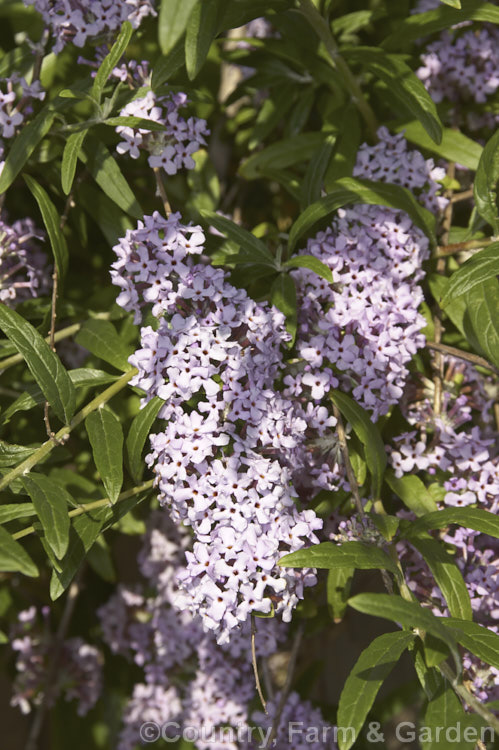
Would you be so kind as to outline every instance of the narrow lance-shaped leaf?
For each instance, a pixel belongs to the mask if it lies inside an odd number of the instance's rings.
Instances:
[[[473,189],[475,205],[478,212],[493,228],[496,235],[499,231],[499,218],[497,204],[497,196],[496,189],[499,178],[499,130],[490,139],[485,146],[476,173]]]
[[[372,492],[375,498],[379,497],[385,469],[387,461],[384,444],[377,428],[370,419],[366,411],[348,396],[338,391],[334,391],[331,397],[336,406],[351,425],[354,431],[364,446],[367,464],[372,477]]]
[[[0,571],[5,572],[20,572],[29,577],[37,577],[39,574],[38,568],[24,549],[19,542],[15,541],[9,533],[2,527],[0,527]]]
[[[476,286],[486,281],[499,275],[499,242],[495,242],[472,256],[456,271],[451,275],[440,306],[444,307],[456,298],[470,291]]]
[[[24,126],[11,147],[8,154],[0,176],[0,194],[4,193],[12,183],[20,172],[38,144],[50,129],[56,114],[56,110],[52,103],[43,108],[31,122]]]
[[[92,136],[87,136],[84,147],[80,152],[79,157],[87,167],[97,183],[108,197],[121,208],[136,219],[141,219],[144,214],[135,196],[116,161],[102,142]]]
[[[61,183],[63,191],[67,196],[71,191],[75,174],[78,157],[85,138],[87,133],[86,129],[72,134],[68,138],[65,145],[62,158],[61,169]]]
[[[97,101],[100,102],[105,85],[112,71],[119,62],[127,47],[130,41],[133,31],[132,25],[127,21],[125,21],[116,40],[107,56],[103,60],[95,76],[92,88],[92,94]]]
[[[301,206],[303,209],[320,198],[324,180],[333,151],[337,136],[334,134],[328,134],[322,145],[310,162],[307,168],[303,182]]]
[[[153,397],[138,413],[133,420],[128,433],[126,441],[126,456],[129,469],[133,479],[138,482],[142,479],[144,464],[142,457],[142,451],[151,429],[152,425],[165,401],[157,397]]]
[[[481,509],[471,508],[446,508],[446,509],[426,514],[421,517],[417,521],[412,522],[408,530],[408,535],[410,536],[419,534],[422,530],[441,529],[453,524],[458,524],[461,526],[472,529],[499,539],[499,517],[493,513]]]
[[[69,541],[70,519],[68,515],[68,504],[72,506],[72,499],[64,488],[54,481],[42,474],[32,473],[22,478],[23,484],[32,501],[39,519],[41,523],[46,541],[58,559],[62,558],[66,553]]]
[[[189,18],[186,31],[185,48],[186,67],[190,79],[193,80],[197,75],[201,69],[205,61],[212,43],[218,31],[219,22],[218,18],[222,9],[222,0],[202,0],[195,5]]]
[[[305,254],[303,255],[294,256],[282,264],[282,268],[306,268],[313,271],[330,283],[333,283],[333,277],[331,269],[324,263],[314,256]]]
[[[219,231],[240,246],[241,250],[241,254],[246,262],[250,262],[267,265],[277,270],[275,259],[267,248],[265,244],[249,232],[243,229],[230,220],[217,214],[202,209],[201,213],[204,219]]]
[[[412,632],[402,631],[383,634],[375,639],[362,653],[347,678],[340,697],[338,709],[338,726],[352,728],[352,732],[338,734],[338,742],[340,750],[349,750],[355,742],[381,686],[398,661],[401,655],[414,640],[415,636]]]
[[[183,34],[186,29],[189,17],[196,3],[202,0],[162,0],[159,11],[158,34],[160,47],[164,55],[168,54]]]
[[[472,611],[469,593],[461,573],[454,560],[438,541],[430,538],[419,538],[411,537],[411,544],[420,552],[431,571],[446,600],[449,610],[452,616],[467,620],[472,620]]]
[[[112,365],[118,369],[124,371],[128,371],[131,367],[128,361],[128,357],[132,352],[128,350],[123,341],[118,334],[115,327],[110,321],[98,319],[88,319],[82,326],[75,338],[75,341],[96,356]]]
[[[389,486],[404,503],[404,504],[418,516],[422,516],[438,509],[435,501],[420,478],[415,475],[405,475],[399,478],[391,470],[386,472],[385,480]]]
[[[68,424],[74,413],[76,404],[74,387],[68,374],[57,355],[51,350],[48,344],[33,326],[17,313],[1,303],[0,308],[0,327],[16,347],[25,360],[28,367],[45,397],[60,420]]]
[[[416,120],[405,124],[397,128],[397,132],[403,132],[407,140],[442,157],[448,161],[456,162],[474,171],[477,169],[483,150],[481,145],[459,131],[449,128],[443,128],[442,141],[438,144],[431,138],[428,135],[420,122]]]
[[[354,574],[354,568],[348,567],[329,569],[327,581],[327,600],[329,613],[336,624],[342,620],[347,607],[347,603]]]
[[[422,750],[453,750],[456,746],[454,732],[448,735],[442,732],[443,727],[451,729],[459,728],[459,744],[460,750],[472,750],[476,745],[475,741],[466,741],[468,737],[466,730],[472,723],[470,715],[466,714],[458,697],[449,683],[445,680],[443,685],[434,698],[428,703],[424,717],[424,732],[421,743]]]
[[[239,168],[240,175],[248,180],[259,179],[265,174],[267,169],[280,170],[285,169],[297,163],[310,159],[315,151],[321,146],[324,137],[322,133],[301,133],[279,141],[265,148],[249,157]]]
[[[438,115],[436,106],[421,80],[415,74],[409,66],[399,56],[388,54],[381,49],[374,47],[355,47],[354,49],[343,51],[347,61],[360,63],[365,66],[389,87],[391,93],[396,97],[409,112],[419,120],[430,137],[437,143],[441,142],[442,134],[442,124]]]
[[[490,629],[473,622],[456,618],[441,618],[444,624],[448,630],[455,638],[467,650],[478,656],[481,660],[499,670],[499,635]]]
[[[428,631],[444,642],[449,647],[455,662],[458,675],[462,672],[462,665],[455,638],[449,628],[445,627],[446,618],[437,617],[417,603],[407,601],[396,595],[384,594],[366,594],[357,594],[348,601],[349,606],[363,613],[390,620],[408,628],[416,628],[423,631]]]
[[[359,569],[385,569],[397,574],[397,569],[395,564],[387,554],[377,546],[363,544],[362,542],[352,541],[339,546],[330,542],[324,542],[286,555],[279,560],[279,566],[296,568],[311,567],[322,569],[331,569],[348,567]]]
[[[38,182],[28,175],[23,175],[24,179],[29,188],[36,200],[40,210],[50,241],[61,285],[64,281],[67,270],[69,257],[66,240],[60,226],[60,216],[55,206],[44,189],[40,186]]]
[[[461,297],[466,302],[466,308],[463,321],[464,329],[467,339],[474,348],[479,347],[490,362],[499,368],[499,283],[496,278],[489,278],[488,280],[477,285]]]
[[[104,408],[100,408],[88,415],[85,421],[85,425],[92,449],[95,464],[99,472],[107,494],[113,504],[117,501],[123,482],[123,432],[119,419],[110,411]]]

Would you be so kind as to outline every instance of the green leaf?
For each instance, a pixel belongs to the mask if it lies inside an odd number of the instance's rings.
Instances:
[[[305,254],[304,255],[294,256],[282,264],[282,268],[306,268],[313,271],[330,283],[333,283],[333,277],[331,269],[324,263],[314,256]]]
[[[369,515],[376,527],[387,541],[391,541],[396,534],[399,528],[401,519],[395,516],[384,514],[378,514],[370,512]]]
[[[420,553],[428,565],[436,581],[444,596],[452,616],[466,620],[472,620],[472,611],[469,593],[460,571],[453,557],[444,549],[439,541],[429,538],[420,538],[411,536],[410,542]]]
[[[428,12],[412,15],[403,20],[397,22],[396,30],[392,33],[381,43],[385,49],[400,49],[405,52],[409,43],[417,39],[448,29],[452,26],[468,20],[499,23],[499,8],[482,0],[461,0],[462,10],[443,6]]]
[[[388,54],[381,49],[374,47],[357,47],[343,51],[346,61],[352,63],[359,63],[364,66],[389,87],[390,91],[402,104],[422,125],[430,137],[438,144],[442,138],[442,124],[438,115],[436,106],[422,82],[400,56]]]
[[[331,397],[336,406],[351,425],[355,433],[364,446],[367,465],[372,477],[372,493],[375,498],[379,497],[387,460],[383,441],[377,428],[370,419],[366,411],[347,395],[338,391],[334,391]]]
[[[473,749],[475,746],[475,740],[470,743],[465,741],[466,735],[466,727],[469,726],[468,718],[458,697],[448,682],[444,681],[443,685],[434,698],[428,703],[424,718],[424,727],[421,728],[422,736],[421,742],[422,750],[456,750],[455,733],[457,729],[460,750]],[[446,737],[449,730],[449,739]],[[441,731],[445,727],[447,731]],[[451,735],[450,730],[453,730]]]
[[[449,6],[457,9],[461,9],[461,0],[441,0],[440,1]]]
[[[444,307],[455,298],[468,292],[477,285],[499,275],[499,242],[495,242],[472,256],[456,271],[452,275],[446,288],[444,296],[441,302],[441,306]]]
[[[243,229],[229,219],[209,211],[202,210],[201,214],[207,222],[238,245],[241,249],[240,254],[240,261],[266,265],[278,270],[275,259],[267,248],[265,244],[258,239],[251,233]]]
[[[442,157],[448,161],[456,162],[476,172],[483,150],[482,146],[478,143],[457,130],[446,128],[443,129],[441,142],[438,144],[432,139],[428,135],[419,121],[415,120],[397,128],[396,132],[403,132],[407,140]]]
[[[89,550],[97,538],[103,526],[105,520],[109,515],[109,508],[101,508],[75,518],[70,530],[68,551],[58,567],[54,566],[50,583],[50,598],[55,601],[66,590]]]
[[[499,131],[496,132],[486,144],[483,150],[478,166],[475,178],[473,189],[475,205],[478,212],[493,228],[495,234],[499,233],[499,218],[497,204],[497,196],[496,189],[499,178]]]
[[[144,467],[144,463],[142,459],[142,453],[144,446],[153,424],[161,408],[164,404],[164,401],[158,397],[153,397],[138,413],[133,420],[128,433],[126,441],[126,461],[132,477],[136,482],[140,481],[142,477]]]
[[[382,549],[373,545],[367,545],[357,541],[344,543],[340,546],[327,541],[286,555],[280,559],[278,564],[283,567],[301,568],[308,567],[323,569],[347,568],[364,569],[385,569],[397,574],[397,569],[394,563]]]
[[[57,356],[36,329],[17,313],[2,304],[0,308],[0,327],[16,347],[25,360],[28,367],[50,405],[60,420],[68,424],[73,416],[75,409],[75,390],[67,372]]]
[[[16,519],[37,515],[32,503],[17,503],[0,505],[0,525]]]
[[[55,206],[44,189],[40,186],[38,182],[28,175],[22,175],[25,181],[36,200],[40,210],[50,241],[60,282],[63,285],[67,270],[69,257],[66,240],[60,226],[60,217]]]
[[[136,199],[121,170],[116,161],[101,141],[88,135],[83,148],[78,155],[103,191],[116,205],[136,219],[143,218],[144,213]]]
[[[289,346],[293,345],[295,340],[297,327],[297,299],[296,288],[294,280],[289,274],[281,273],[276,278],[271,287],[270,296],[271,303],[281,311],[286,316],[286,328],[288,332],[292,336]]]
[[[349,750],[355,742],[378,693],[379,689],[398,661],[401,655],[414,640],[415,636],[412,632],[402,631],[397,631],[384,634],[378,637],[363,651],[350,673],[343,688],[339,701],[337,722],[339,727],[347,727],[352,730],[349,734],[338,733],[338,743],[340,750]]]
[[[312,158],[306,170],[302,188],[302,193],[301,208],[303,209],[316,201],[320,198],[325,177],[333,152],[337,137],[335,134],[328,134],[321,147]]]
[[[388,470],[385,476],[385,480],[394,493],[404,502],[404,504],[418,516],[422,516],[438,509],[435,501],[420,478],[415,475],[405,475],[399,478],[395,476],[392,470]]]
[[[447,619],[434,616],[428,609],[424,608],[415,602],[409,602],[396,595],[367,593],[356,595],[348,601],[349,606],[361,612],[393,621],[407,628],[416,628],[423,631],[428,631],[447,644],[452,653],[459,675],[461,672],[462,666],[455,638],[451,637],[450,629],[444,626]]]
[[[71,191],[75,174],[78,157],[88,131],[84,130],[69,135],[64,148],[61,166],[61,183],[64,194],[68,195]]]
[[[266,174],[266,169],[281,170],[300,162],[309,160],[323,143],[324,137],[323,133],[313,133],[303,133],[289,137],[267,147],[248,158],[239,168],[239,173],[243,178],[248,180],[259,179]]]
[[[471,621],[454,618],[441,618],[443,623],[446,628],[464,648],[474,654],[486,663],[499,670],[499,636],[491,630],[476,623]]]
[[[185,42],[185,55],[187,72],[191,81],[196,77],[204,63],[208,54],[210,47],[218,32],[219,22],[219,15],[223,7],[221,0],[203,0],[196,3],[188,21]]]
[[[145,118],[133,116],[117,116],[107,118],[102,124],[113,127],[117,127],[121,126],[130,127],[137,129],[144,129],[150,131],[164,132],[166,129],[165,125],[160,122]]]
[[[128,362],[128,358],[132,352],[131,352],[118,334],[114,325],[109,320],[93,319],[91,318],[83,323],[82,327],[75,337],[75,341],[94,355],[107,362],[122,371],[130,370],[131,366]]]
[[[397,185],[375,182],[353,178],[343,177],[331,186],[328,195],[308,207],[293,224],[289,235],[288,246],[290,253],[294,249],[299,238],[313,227],[319,221],[325,218],[342,206],[349,204],[368,204],[381,205],[405,211],[417,226],[425,232],[433,243],[436,242],[434,217],[425,209],[420,206],[410,191]]]
[[[165,56],[171,51],[186,29],[190,15],[196,3],[202,0],[162,0],[159,11],[158,34],[158,39],[160,47]]]
[[[327,600],[329,613],[335,623],[341,622],[345,613],[354,573],[354,568],[348,567],[343,567],[328,570],[327,585]]]
[[[34,447],[30,447],[8,443],[0,439],[0,468],[7,468],[19,464],[31,455],[37,449]]]
[[[448,508],[424,515],[410,525],[408,529],[408,536],[416,535],[423,531],[434,529],[441,529],[453,524],[457,524],[466,528],[472,529],[495,538],[499,538],[499,518],[496,514],[480,509],[465,507],[467,508]]]
[[[0,527],[0,571],[5,572],[20,572],[29,577],[38,577],[39,572],[37,567],[23,547],[16,541],[12,537],[3,527]]]
[[[167,82],[182,66],[185,58],[184,45],[179,42],[167,56],[160,56],[155,63],[153,68],[151,85],[154,91]]]
[[[133,32],[133,28],[129,21],[125,21],[122,26],[119,34],[109,53],[102,62],[95,76],[91,93],[98,103],[101,101],[103,91],[108,79],[111,74],[113,69],[117,66],[129,43]]]
[[[499,368],[499,283],[495,277],[490,279],[475,286],[460,298],[466,302],[466,309],[463,322],[466,336],[472,347],[476,348],[477,344],[489,361]]]
[[[85,425],[92,449],[95,464],[98,470],[110,501],[114,504],[117,500],[120,493],[123,481],[123,433],[120,421],[110,410],[100,408],[89,414],[85,421]]]
[[[0,194],[5,192],[15,179],[43,137],[49,132],[56,114],[56,109],[49,105],[42,109],[39,113],[31,122],[24,126],[11,147],[7,156],[0,178]]]
[[[66,553],[69,541],[70,519],[68,515],[68,505],[73,505],[72,499],[65,489],[46,476],[32,472],[22,478],[23,486],[30,497],[42,526],[46,541],[58,559],[62,559]]]

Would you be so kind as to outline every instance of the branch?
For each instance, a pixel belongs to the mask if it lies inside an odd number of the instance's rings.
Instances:
[[[172,210],[169,202],[163,182],[161,177],[161,173],[159,167],[153,167],[153,169],[159,194],[162,200],[165,214],[167,218],[171,214]]]
[[[459,243],[445,244],[437,247],[436,258],[442,258],[463,251],[475,249],[481,249],[499,241],[499,237],[492,237],[476,240],[471,240]]]
[[[114,383],[97,396],[90,402],[72,419],[70,424],[63,427],[55,434],[54,439],[49,439],[24,461],[4,476],[0,481],[0,490],[4,489],[15,479],[27,473],[38,463],[49,454],[58,443],[62,440],[64,441],[74,428],[86,419],[89,414],[106,403],[115,395],[123,389],[133,377],[137,374],[138,370],[134,368],[125,373]]]
[[[284,708],[290,691],[294,674],[299,649],[304,631],[304,622],[302,621],[299,625],[295,636],[288,665],[286,680],[281,693],[277,710],[273,719],[271,731],[264,746],[263,750],[267,750],[274,745],[274,741],[277,734],[282,714]]]
[[[347,476],[351,491],[358,511],[361,517],[365,515],[363,506],[360,497],[358,484],[350,460],[344,427],[340,411],[333,402],[333,413],[337,421],[336,428],[341,452],[346,471]]]
[[[68,517],[73,518],[103,507],[114,507],[108,497],[87,503],[82,504],[78,507],[68,512]],[[116,502],[120,502],[143,492],[154,487],[154,478],[138,486],[120,493]],[[29,526],[11,535],[14,540],[18,540],[36,532],[35,526]]]
[[[259,677],[257,660],[256,655],[256,642],[255,644],[256,629],[255,616],[251,613],[251,649],[253,670],[255,678],[256,688],[265,713],[268,714],[266,701],[263,694],[261,685]]]
[[[459,697],[476,713],[486,720],[489,726],[499,735],[499,719],[491,712],[461,683],[459,683],[451,668],[444,662],[439,667],[440,672],[449,682],[451,686]]]
[[[62,329],[54,333],[54,342],[57,342],[71,336],[79,331],[81,327],[82,323],[76,323]],[[2,360],[0,360],[0,373],[12,366],[22,362],[24,359],[22,355],[18,353]],[[47,343],[51,344],[51,338],[50,335],[44,338]]]
[[[467,361],[473,364],[487,369],[499,375],[499,370],[485,359],[478,355],[455,348],[444,344],[429,341],[425,344],[427,348]]]

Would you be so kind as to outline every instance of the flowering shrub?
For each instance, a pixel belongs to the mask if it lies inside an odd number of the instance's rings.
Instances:
[[[2,8],[0,75],[0,488],[0,634],[8,686],[6,747],[132,750],[145,746],[229,750],[394,747],[492,749],[499,733],[499,465],[497,452],[499,348],[499,246],[497,98],[499,8],[472,0],[317,2],[313,0],[157,0],[58,1],[26,0]]]

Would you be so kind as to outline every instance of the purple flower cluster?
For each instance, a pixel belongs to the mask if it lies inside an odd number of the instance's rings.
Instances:
[[[39,705],[45,699],[44,694],[47,689],[46,681],[54,659],[58,659],[58,668],[53,682],[48,688],[50,692],[47,697],[48,704],[51,708],[62,693],[66,700],[76,699],[78,703],[78,715],[83,716],[94,706],[101,693],[102,685],[102,656],[99,650],[77,637],[65,640],[61,645],[50,631],[48,620],[48,608],[42,609],[42,618],[38,616],[37,609],[33,606],[28,609],[21,611],[11,633],[11,647],[17,653],[16,664],[17,675],[14,681],[11,705],[18,706],[23,713],[29,713],[33,706]]]
[[[121,117],[137,117],[148,120],[163,126],[160,130],[122,126],[117,126],[116,131],[123,139],[117,146],[118,153],[123,154],[128,153],[132,159],[138,159],[142,150],[148,153],[148,162],[151,167],[162,168],[169,175],[175,175],[181,168],[192,169],[196,166],[192,156],[201,146],[206,144],[205,136],[209,134],[205,120],[194,117],[184,118],[178,113],[187,103],[187,96],[180,92],[163,95],[159,95],[149,89],[146,94],[129,102],[120,112]],[[127,80],[137,87],[142,88],[151,82],[147,62],[139,64],[133,61],[127,64],[115,69],[114,75],[122,80]]]
[[[0,137],[7,139],[12,138],[24,121],[26,116],[32,113],[31,101],[34,99],[42,100],[46,97],[39,81],[29,85],[24,78],[15,73],[8,78],[0,79]]]
[[[154,0],[92,0],[88,2],[84,0],[24,0],[25,5],[33,5],[42,16],[45,24],[55,38],[54,53],[60,52],[66,44],[71,43],[82,48],[89,39],[106,37],[118,30],[125,21],[129,21],[135,29],[139,27],[145,17],[149,15],[156,15],[154,8]]]
[[[47,269],[47,260],[45,254],[37,247],[37,241],[43,240],[43,233],[36,229],[32,221],[28,218],[16,221],[12,224],[7,223],[4,216],[0,221],[0,301],[10,306],[14,306],[27,299],[39,296],[48,292],[49,286],[49,275]]]
[[[144,681],[135,685],[132,697],[125,709],[118,750],[131,750],[138,742],[140,726],[146,721],[153,721],[160,726],[168,721],[199,731],[195,744],[198,750],[237,750],[238,746],[222,728],[247,728],[254,691],[250,651],[250,630],[247,623],[242,629],[232,631],[230,641],[222,646],[217,645],[213,634],[204,634],[200,618],[176,607],[177,584],[185,567],[185,551],[190,544],[190,537],[186,530],[172,522],[164,512],[156,511],[150,518],[139,560],[140,569],[146,580],[146,586],[139,585],[132,589],[122,587],[99,612],[104,637],[112,651],[131,659],[144,670]],[[275,618],[257,621],[256,647],[258,658],[264,658],[276,651],[278,644],[286,639],[286,627]],[[297,696],[293,694],[285,711],[309,717],[312,710],[309,704],[301,704]],[[312,719],[322,726],[318,712],[313,712]]]
[[[288,340],[282,314],[266,304],[258,304],[227,282],[224,272],[192,257],[203,250],[204,236],[199,226],[183,226],[177,213],[166,220],[156,213],[127,233],[115,248],[118,259],[112,267],[113,282],[123,288],[117,303],[134,312],[138,323],[144,306],[150,305],[158,324],[141,328],[141,347],[129,360],[140,371],[132,382],[146,392],[144,403],[156,395],[166,402],[159,415],[168,421],[164,431],[151,437],[152,451],[145,460],[155,469],[161,502],[169,507],[174,520],[191,526],[196,540],[181,580],[184,596],[181,604],[202,615],[204,627],[216,631],[221,642],[254,611],[271,612],[272,606],[288,620],[305,587],[316,582],[313,572],[281,569],[276,565],[281,555],[317,541],[314,532],[323,525],[311,510],[296,510],[290,470],[278,459],[300,444],[306,423],[294,414],[293,403],[275,390],[274,382],[282,366],[281,345]]]
[[[297,348],[304,364],[297,373],[284,378],[290,394],[304,397],[305,402],[317,403],[339,384],[376,418],[400,399],[408,372],[406,365],[425,341],[420,332],[425,323],[417,308],[424,297],[418,283],[422,277],[422,263],[428,256],[428,240],[403,212],[379,206],[357,206],[338,211],[338,218],[331,227],[308,242],[305,252],[318,258],[331,269],[334,282],[332,286],[306,268],[294,271],[299,297],[299,318]],[[354,176],[403,185],[414,191],[424,205],[436,211],[444,208],[445,200],[437,195],[437,180],[443,178],[443,171],[435,168],[432,160],[425,160],[419,152],[408,150],[403,135],[392,136],[383,127],[379,132],[379,143],[374,146],[361,146],[354,171]]]
[[[498,51],[499,31],[494,24],[484,24],[478,29],[470,28],[470,22],[464,22],[443,33],[436,41],[430,43],[420,57],[422,65],[415,72],[425,85],[435,102],[450,101],[453,105],[450,115],[451,121],[455,124],[463,120],[461,108],[471,104],[470,111],[466,112],[466,123],[472,131],[483,127],[492,128],[497,125],[498,117],[493,108],[489,111],[482,106],[479,114],[475,110],[474,104],[493,105],[499,86],[499,55]],[[437,4],[428,0],[416,10],[424,11],[433,9]]]

